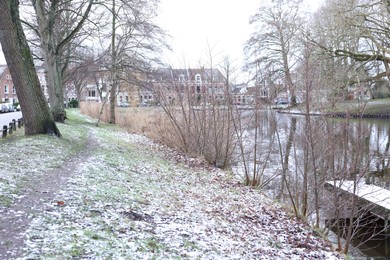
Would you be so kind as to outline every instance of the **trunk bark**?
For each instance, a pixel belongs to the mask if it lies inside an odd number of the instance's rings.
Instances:
[[[47,70],[48,89],[50,105],[50,109],[54,119],[57,122],[64,122],[65,118],[64,99],[64,93],[62,85],[61,72],[59,58],[54,55],[45,55],[45,62]]]
[[[52,114],[55,121],[60,122],[64,122],[65,118],[64,101],[61,72],[60,56],[57,52],[58,41],[53,31],[54,22],[57,15],[55,11],[58,7],[58,3],[53,3],[50,12],[46,13],[44,5],[44,1],[33,1],[35,10],[37,15],[39,33],[40,33],[41,40],[47,72],[48,89],[50,108]]]
[[[117,81],[116,74],[117,76],[116,67],[116,54],[117,56],[116,47],[116,18],[117,20],[116,13],[116,0],[112,0],[112,12],[113,16],[112,25],[112,36],[111,40],[112,62],[112,84],[110,94],[110,121],[111,125],[116,123],[115,113],[116,99],[117,85]]]
[[[66,8],[72,5],[69,3],[62,3],[62,1],[56,0],[49,1],[41,0],[31,0],[37,17],[39,34],[42,48],[43,49],[48,79],[48,84],[50,103],[50,107],[54,120],[60,122],[64,122],[65,118],[64,93],[62,75],[62,70],[66,68],[67,61],[66,63],[65,61],[63,69],[61,63],[62,53],[66,45],[74,38],[76,34],[81,28],[91,10],[94,0],[89,0],[88,5],[83,15],[79,14],[81,18],[73,30],[65,32],[62,30],[63,25],[58,23],[62,14],[63,16]],[[69,59],[69,53],[68,53],[65,60]]]
[[[25,135],[43,134],[61,135],[51,115],[43,94],[40,87],[40,83],[34,66],[32,57],[19,17],[19,6],[18,1],[9,0],[7,1],[0,1],[0,41],[18,96],[25,123]]]

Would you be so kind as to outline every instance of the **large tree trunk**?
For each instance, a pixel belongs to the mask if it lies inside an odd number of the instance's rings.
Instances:
[[[50,109],[55,121],[60,122],[64,122],[65,118],[64,101],[64,93],[62,83],[60,64],[58,55],[52,55],[48,54],[50,55],[45,56],[45,62],[47,70],[48,89],[50,105]]]
[[[55,121],[60,122],[64,122],[65,119],[64,100],[62,82],[60,59],[61,58],[58,47],[58,39],[56,39],[57,35],[53,31],[53,25],[56,14],[53,10],[58,9],[58,3],[52,3],[52,8],[49,13],[45,13],[44,2],[40,0],[41,1],[33,1],[35,10],[38,18],[38,28],[40,35],[47,72],[48,89],[50,108],[52,114]]]
[[[117,84],[117,80],[116,63],[117,62],[116,57],[117,54],[116,49],[116,18],[117,20],[116,11],[116,0],[112,0],[112,15],[113,13],[112,28],[111,47],[112,55],[112,69],[111,73],[112,77],[112,84],[110,92],[110,121],[111,125],[116,123],[115,112],[116,100],[117,88],[118,88]]]
[[[284,31],[279,31],[281,41],[280,41],[282,53],[283,64],[283,68],[285,76],[287,88],[288,92],[289,90],[288,97],[288,101],[293,106],[297,105],[295,90],[290,70],[290,66],[288,57],[288,53],[289,51],[285,44],[286,44],[284,39],[283,32]]]
[[[25,135],[44,134],[51,134],[59,136],[61,135],[51,115],[43,94],[40,87],[40,83],[34,66],[32,57],[19,17],[19,6],[18,1],[10,0],[0,0],[0,40],[6,60],[10,70],[20,103],[25,123]]]
[[[72,12],[69,7],[73,5],[69,3],[57,0],[48,1],[42,0],[31,0],[37,17],[39,35],[44,55],[48,79],[48,86],[50,102],[50,108],[55,121],[62,122],[65,120],[64,100],[64,93],[62,77],[62,70],[66,68],[67,62],[61,64],[62,53],[65,46],[71,42],[71,41],[79,31],[87,18],[93,4],[94,0],[88,0],[88,4],[83,14],[79,13],[80,20],[72,30],[64,31],[63,27],[67,28],[68,27],[61,23],[61,16],[66,12]],[[69,52],[67,58],[69,58]]]

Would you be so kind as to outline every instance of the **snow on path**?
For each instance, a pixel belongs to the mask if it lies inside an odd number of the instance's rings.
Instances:
[[[29,180],[26,187],[22,187],[11,207],[1,210],[0,227],[0,259],[13,259],[21,255],[23,251],[25,242],[24,233],[28,228],[35,215],[47,209],[46,205],[52,203],[54,195],[60,188],[74,174],[74,170],[77,165],[82,164],[85,159],[94,145],[89,138],[86,144],[74,157],[69,158],[69,160],[59,168],[55,168],[46,172],[42,175],[34,174],[37,176]]]

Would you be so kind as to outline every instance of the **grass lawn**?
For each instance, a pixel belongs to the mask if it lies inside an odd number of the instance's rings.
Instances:
[[[327,103],[319,104],[311,106],[311,110],[317,111],[325,113],[349,113],[353,114],[358,113],[362,113],[368,115],[390,115],[390,98],[385,99],[374,99],[366,101],[353,100],[340,102],[333,104]],[[301,104],[296,108],[303,110],[307,109],[305,104]]]

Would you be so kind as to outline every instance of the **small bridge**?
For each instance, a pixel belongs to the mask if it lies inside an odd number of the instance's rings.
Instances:
[[[354,181],[327,181],[324,186],[329,189],[335,189],[347,195],[354,196],[358,197],[358,205],[362,207],[366,207],[371,213],[383,219],[387,222],[390,218],[390,191],[380,187],[373,185],[369,185],[362,182],[355,183]]]

